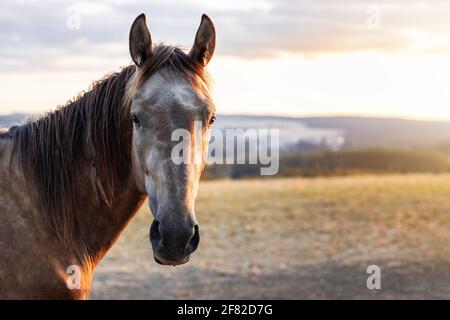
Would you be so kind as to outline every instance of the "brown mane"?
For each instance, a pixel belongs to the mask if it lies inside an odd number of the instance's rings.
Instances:
[[[38,206],[49,226],[63,242],[73,240],[78,231],[78,224],[75,212],[77,208],[77,192],[80,188],[76,182],[77,172],[81,161],[91,161],[92,166],[90,184],[94,193],[106,206],[111,204],[122,180],[130,175],[131,163],[131,125],[129,111],[133,95],[153,73],[162,68],[168,68],[179,73],[197,89],[208,95],[209,78],[206,71],[179,48],[165,45],[158,45],[153,48],[153,55],[139,70],[134,65],[123,68],[120,72],[111,74],[93,84],[91,89],[66,105],[35,120],[13,128],[9,132],[0,134],[13,139],[13,157],[16,157],[25,177],[29,181]]]

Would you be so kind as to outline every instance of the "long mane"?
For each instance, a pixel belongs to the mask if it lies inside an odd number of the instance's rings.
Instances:
[[[158,45],[153,48],[153,55],[145,64],[138,69],[134,66],[125,67],[119,72],[111,74],[93,84],[92,88],[64,106],[37,119],[13,128],[2,137],[7,136],[13,140],[13,158],[16,157],[25,178],[29,181],[36,198],[37,205],[51,228],[62,241],[71,241],[78,232],[76,211],[78,195],[77,174],[81,161],[90,161],[92,168],[88,184],[101,203],[107,206],[113,204],[115,193],[120,189],[120,182],[130,174],[131,164],[131,124],[129,111],[133,95],[153,73],[163,68],[169,68],[178,72],[193,84],[195,88],[207,92],[209,84],[206,71],[179,48],[165,45]]]

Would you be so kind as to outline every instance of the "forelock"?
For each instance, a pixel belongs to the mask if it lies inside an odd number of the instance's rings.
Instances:
[[[153,48],[152,56],[143,65],[136,69],[136,71],[128,85],[125,97],[125,101],[126,105],[131,105],[132,99],[148,79],[158,71],[167,70],[178,74],[190,84],[197,94],[210,100],[210,93],[211,81],[208,74],[202,65],[196,62],[188,55],[183,52],[180,48],[166,45],[158,45]]]

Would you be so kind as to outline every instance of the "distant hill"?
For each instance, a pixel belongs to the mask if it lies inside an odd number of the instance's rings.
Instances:
[[[300,118],[265,116],[222,116],[218,117],[217,126],[230,127],[234,126],[241,127],[275,127],[281,129],[281,145],[296,151],[309,151],[326,146],[330,149],[349,149],[384,148],[405,149],[419,147],[431,147],[450,146],[450,122],[442,121],[420,121],[384,118],[344,117],[304,117]]]
[[[8,128],[11,126],[19,124],[29,115],[17,113],[16,114],[4,115],[0,115],[0,128]]]
[[[442,121],[419,121],[396,119],[374,118],[346,117],[318,117],[298,119],[310,127],[333,128],[338,128],[344,132],[346,142],[343,147],[353,149],[379,147],[395,148],[430,147],[445,145],[450,143],[450,122]]]
[[[435,147],[450,146],[450,122],[438,121],[419,121],[383,118],[345,117],[305,117],[297,118],[293,117],[225,115],[219,115],[214,128],[222,130],[229,128],[255,129],[272,128],[280,129],[280,144],[282,151],[312,151],[349,149],[384,148],[405,149],[419,147]],[[27,114],[13,114],[5,116],[0,116],[0,126],[5,128],[23,121]]]

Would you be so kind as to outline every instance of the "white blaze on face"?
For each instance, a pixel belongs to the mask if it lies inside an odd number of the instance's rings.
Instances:
[[[188,112],[195,114],[195,119],[192,133],[188,131],[183,133],[184,139],[188,138],[191,140],[183,144],[191,149],[192,158],[187,156],[184,160],[186,164],[190,164],[201,165],[205,162],[207,153],[207,142],[206,145],[206,153],[205,150],[205,141],[209,142],[208,129],[204,134],[203,122],[201,118],[201,110],[204,106],[198,103],[199,99],[195,91],[191,85],[186,84],[184,80],[171,86],[170,90],[176,103],[180,105]]]
[[[192,87],[183,83],[180,83],[171,88],[171,91],[176,102],[183,106],[186,110],[200,111],[201,106],[197,103],[198,99],[195,92]]]
[[[181,77],[170,77],[170,79],[158,72],[145,82],[134,98],[135,101],[140,102],[150,101],[154,97],[160,97],[167,98],[167,103],[175,102],[183,106],[186,110],[195,111],[201,111],[202,106],[198,104],[199,96],[202,100],[204,98],[201,92],[196,92],[189,82]],[[164,104],[160,104],[161,109],[168,106]]]

